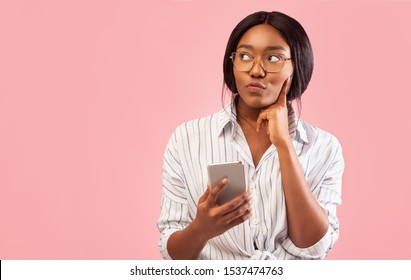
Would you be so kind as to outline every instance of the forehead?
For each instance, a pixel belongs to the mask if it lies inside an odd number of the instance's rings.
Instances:
[[[279,46],[285,49],[285,52],[288,53],[290,52],[290,48],[284,39],[282,35],[277,29],[272,26],[268,24],[260,24],[255,26],[254,26],[247,30],[241,38],[237,46],[237,50],[241,45],[247,45],[251,46],[256,51],[263,51],[269,47]]]

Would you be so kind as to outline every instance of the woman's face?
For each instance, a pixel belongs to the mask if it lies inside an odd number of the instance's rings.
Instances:
[[[265,72],[261,64],[261,60],[271,54],[279,55],[285,58],[290,58],[291,54],[289,46],[282,37],[281,33],[276,29],[270,25],[266,24],[259,24],[247,30],[240,40],[237,46],[236,52],[246,53],[255,58],[254,64],[250,71],[246,72],[240,71],[234,67],[234,74],[237,90],[243,102],[248,106],[255,109],[261,109],[269,106],[276,102],[284,82],[289,77],[293,75],[293,66],[290,60],[285,61],[281,71],[276,73]]]

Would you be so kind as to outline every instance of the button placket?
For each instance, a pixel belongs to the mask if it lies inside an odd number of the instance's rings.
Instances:
[[[259,217],[258,208],[254,205],[258,205],[258,197],[257,193],[255,179],[256,181],[256,175],[254,171],[251,177],[250,175],[250,180],[249,189],[252,195],[253,200],[252,205],[253,203],[252,207],[253,211],[252,216],[250,219],[250,226],[252,230],[253,235],[252,235],[255,239],[260,231],[259,226]]]

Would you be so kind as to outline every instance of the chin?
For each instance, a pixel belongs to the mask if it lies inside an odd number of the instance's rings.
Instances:
[[[248,95],[244,98],[242,98],[244,103],[248,106],[255,109],[262,109],[271,105],[276,101],[274,100],[269,100],[258,95],[254,95],[252,96]]]

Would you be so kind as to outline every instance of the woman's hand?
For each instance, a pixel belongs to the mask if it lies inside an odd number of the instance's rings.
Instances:
[[[174,259],[197,259],[201,251],[205,246],[208,240],[221,234],[235,226],[243,222],[251,217],[251,199],[250,192],[246,191],[230,201],[220,206],[216,202],[218,196],[227,183],[227,179],[224,179],[212,189],[208,185],[206,191],[199,200],[197,208],[197,213],[194,221],[183,230],[174,232],[169,238],[167,245],[167,249],[170,255]]]
[[[261,111],[257,120],[257,133],[263,124],[264,125],[270,138],[271,143],[275,145],[278,148],[279,145],[283,145],[285,143],[289,143],[291,139],[289,134],[288,119],[288,115],[287,102],[286,98],[291,81],[291,77],[289,77],[283,84],[278,98],[276,102],[270,106],[266,108]]]
[[[228,179],[222,179],[212,190],[208,184],[206,191],[199,200],[196,217],[192,223],[192,226],[197,228],[200,238],[205,242],[212,238],[222,234],[226,231],[250,218],[252,214],[251,209],[251,204],[252,200],[250,192],[246,191],[230,201],[222,205],[218,205],[216,202],[218,196],[227,183]]]

